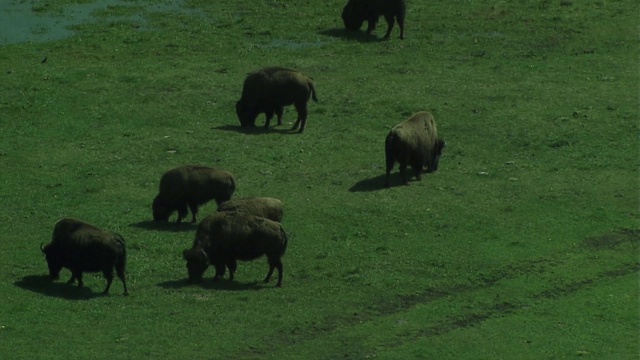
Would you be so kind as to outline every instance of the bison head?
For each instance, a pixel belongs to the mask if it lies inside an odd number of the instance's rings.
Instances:
[[[247,127],[254,126],[256,118],[258,114],[253,111],[241,98],[236,104],[236,113],[242,127]]]
[[[60,272],[63,266],[62,264],[62,260],[59,253],[56,250],[51,244],[49,244],[43,248],[41,244],[41,250],[45,256],[49,270],[49,276],[54,280],[58,280]]]
[[[351,0],[344,7],[341,15],[343,20],[344,25],[347,30],[356,31],[360,29],[365,19],[361,12],[356,7],[355,1]]]
[[[152,207],[153,213],[153,217],[154,221],[159,222],[168,222],[171,214],[172,210],[163,200],[158,197],[156,197],[153,202]]]
[[[445,141],[441,139],[437,139],[436,144],[435,143],[432,153],[431,151],[431,156],[428,160],[427,164],[425,164],[427,172],[431,173],[436,171],[438,167],[439,160],[441,156],[443,148],[445,147]]]
[[[189,282],[200,282],[208,266],[208,258],[206,254],[202,248],[195,248],[184,250],[183,255],[184,258],[187,262],[186,266],[188,271]]]

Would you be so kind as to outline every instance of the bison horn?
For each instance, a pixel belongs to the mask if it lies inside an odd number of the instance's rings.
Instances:
[[[41,243],[40,248],[43,253],[45,253],[44,249],[43,248],[43,243]]]
[[[205,249],[201,249],[201,251],[204,256],[206,262],[208,263],[209,261],[207,254],[204,250]]]

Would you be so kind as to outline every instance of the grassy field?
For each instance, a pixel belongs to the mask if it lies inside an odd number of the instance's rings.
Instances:
[[[639,355],[639,146],[639,3],[635,1],[421,1],[409,0],[404,42],[396,27],[389,41],[379,41],[387,26],[382,18],[374,37],[344,32],[339,14],[345,1],[208,0],[148,1],[109,1],[109,7],[95,7],[89,18],[72,26],[75,36],[51,41],[0,45],[0,358],[5,359],[134,359],[142,358],[207,359],[637,359]],[[282,289],[260,282],[268,268],[265,259],[239,264],[235,282],[212,283],[212,268],[201,285],[189,285],[182,251],[192,245],[196,225],[153,227],[150,208],[162,172],[183,164],[213,165],[233,172],[239,181],[236,196],[273,196],[285,202],[284,226],[290,237]],[[122,296],[122,284],[115,280],[109,296],[99,296],[105,283],[100,275],[86,275],[84,290],[49,280],[39,245],[49,241],[54,222],[68,215],[123,234],[127,241],[129,297]],[[271,64],[295,68],[315,79],[319,102],[311,104],[304,134],[289,133],[296,111],[287,107],[284,126],[247,133],[240,130],[234,109],[246,73]],[[447,144],[438,171],[403,187],[395,169],[391,189],[384,188],[384,138],[391,127],[419,110],[431,111]],[[32,0],[31,11],[44,18],[69,16],[66,5],[93,2]],[[216,209],[213,202],[201,208],[200,218]]]

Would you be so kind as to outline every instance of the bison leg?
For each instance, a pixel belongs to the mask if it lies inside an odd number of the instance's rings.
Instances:
[[[265,111],[266,119],[264,127],[267,128],[270,126],[270,122],[273,117],[274,113],[274,110],[272,109],[270,109]]]
[[[387,188],[390,187],[390,175],[391,171],[393,168],[395,163],[395,159],[388,149],[387,151],[386,158],[386,176],[385,185]]]
[[[236,272],[237,268],[237,261],[234,259],[228,259],[226,263],[226,265],[229,270],[229,279],[230,281],[234,280],[234,273]]]
[[[282,121],[284,108],[282,106],[278,106],[275,108],[275,112],[277,116],[278,124],[278,125],[282,125]]]
[[[416,162],[411,165],[414,175],[417,180],[421,180],[421,175],[423,168],[422,163],[420,162]]]
[[[275,268],[279,269],[278,270],[278,281],[276,285],[276,287],[281,287],[282,285],[283,271],[283,265],[281,261],[282,260],[278,258],[276,259],[269,259],[269,264],[270,268],[269,271],[264,280],[265,283],[269,282]]]
[[[178,213],[177,224],[180,224],[182,220],[182,218],[184,218],[188,215],[187,204],[182,203],[178,208]]]
[[[294,125],[291,130],[297,130],[299,125],[300,127],[298,131],[298,132],[302,133],[305,129],[308,111],[307,108],[307,103],[305,102],[303,103],[297,103],[295,106],[298,113],[298,117],[295,124]]]
[[[73,284],[77,278],[78,281],[78,287],[81,288],[85,285],[84,284],[82,280],[82,272],[80,271],[72,271],[72,275],[70,279],[68,280],[67,284]]]
[[[216,281],[217,281],[224,276],[226,270],[225,268],[225,264],[223,263],[216,263],[215,265],[214,263],[215,271],[216,271],[213,280]]]
[[[384,37],[384,39],[388,39],[395,24],[395,20],[393,15],[385,15],[385,19],[388,25],[386,33]]]
[[[399,169],[399,170],[402,180],[405,185],[408,185],[408,180],[406,174],[407,163],[401,163]]]
[[[372,17],[367,20],[368,21],[368,25],[366,33],[369,35],[376,29],[378,18],[377,16],[373,17]]]
[[[190,202],[188,205],[190,210],[191,210],[192,216],[192,223],[196,223],[196,216],[198,212],[198,204],[194,202]],[[185,214],[186,216],[186,211]]]
[[[105,288],[102,294],[105,295],[109,294],[108,293],[113,280],[113,269],[108,269],[110,270],[105,270],[103,273],[105,278],[107,281],[106,287]]]
[[[403,40],[404,40],[404,18],[401,14],[401,16],[398,16],[397,20],[400,28],[400,39]]]

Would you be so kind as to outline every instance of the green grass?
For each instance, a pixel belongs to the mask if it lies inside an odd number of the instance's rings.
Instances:
[[[638,162],[639,78],[638,5],[636,1],[492,1],[409,2],[405,39],[375,41],[363,36],[343,36],[340,12],[345,1],[186,1],[180,11],[162,1],[122,2],[94,12],[95,19],[74,26],[75,37],[52,42],[0,46],[0,282],[0,356],[4,359],[134,358],[401,359],[636,359],[639,353],[638,260],[640,234]],[[273,196],[286,202],[283,225],[290,235],[282,289],[260,283],[268,268],[265,259],[240,264],[235,282],[212,283],[209,269],[201,286],[186,286],[186,269],[180,253],[192,243],[196,226],[150,228],[151,206],[161,173],[173,167],[192,163],[222,167],[238,178],[237,196]],[[109,297],[98,296],[105,284],[101,276],[86,275],[84,290],[49,280],[39,244],[49,241],[54,222],[69,215],[124,234],[129,249],[129,297],[122,296],[122,285],[115,281]],[[246,73],[267,65],[291,66],[314,78],[320,102],[310,103],[307,127],[302,135],[285,132],[295,119],[295,109],[285,109],[285,127],[251,133],[240,132],[234,110]],[[389,128],[419,110],[431,111],[447,144],[438,171],[408,185],[384,189],[384,139]],[[33,1],[30,6],[39,14],[60,14],[69,1]],[[200,218],[215,210],[215,203],[201,207]],[[386,25],[382,18],[376,36],[382,36]],[[395,168],[392,183],[401,183]]]

